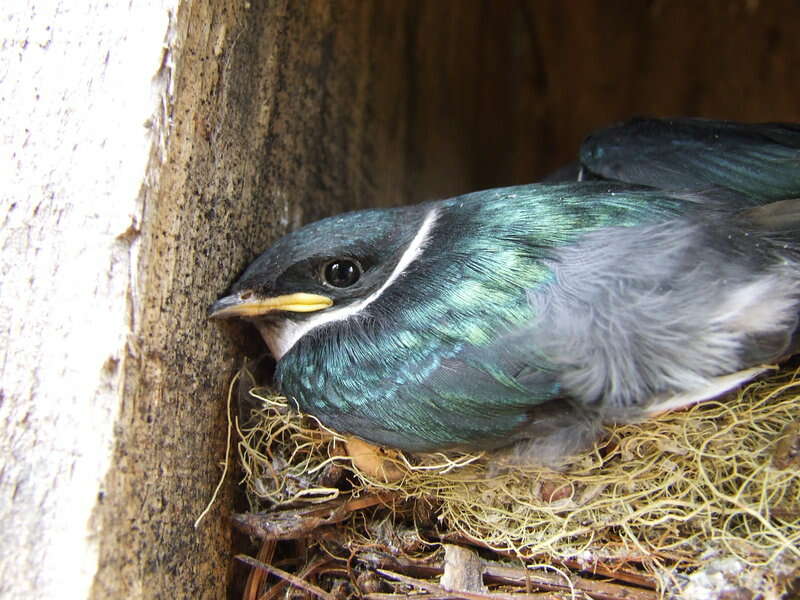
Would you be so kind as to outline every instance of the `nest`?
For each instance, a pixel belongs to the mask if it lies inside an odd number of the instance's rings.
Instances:
[[[438,454],[420,455],[386,454],[400,477],[380,477],[357,468],[345,449],[345,440],[264,389],[245,387],[256,404],[245,424],[237,425],[239,455],[251,512],[234,517],[239,528],[264,541],[259,558],[240,557],[256,567],[248,589],[249,598],[272,598],[288,585],[320,597],[395,597],[508,598],[637,598],[643,600],[675,595],[716,598],[740,590],[766,598],[778,598],[797,581],[800,562],[800,373],[786,370],[752,384],[737,393],[639,424],[614,427],[595,449],[562,472],[532,467],[498,470],[490,455]],[[301,541],[303,560],[298,559],[297,540]]]

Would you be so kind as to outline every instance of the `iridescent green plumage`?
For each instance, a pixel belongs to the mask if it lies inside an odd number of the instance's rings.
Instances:
[[[233,289],[264,297],[303,292],[330,297],[334,306],[313,314],[271,313],[256,322],[278,357],[276,380],[282,390],[331,428],[382,444],[411,450],[494,447],[531,439],[534,453],[560,455],[590,442],[602,421],[638,418],[666,395],[713,388],[714,378],[792,353],[800,282],[798,224],[793,202],[776,208],[766,202],[800,192],[797,163],[800,134],[791,127],[754,148],[756,132],[744,126],[719,125],[720,151],[709,158],[708,130],[714,123],[680,121],[671,140],[667,129],[634,123],[628,131],[637,144],[681,146],[696,151],[680,158],[689,175],[682,181],[671,163],[659,166],[653,152],[632,152],[617,129],[607,154],[628,157],[630,169],[616,169],[628,183],[593,181],[502,188],[404,208],[351,213],[314,223],[285,237],[252,265]],[[334,289],[324,280],[324,265],[339,257],[363,268],[361,280],[346,289]],[[602,132],[591,141],[592,178],[604,175]],[[752,193],[752,186],[781,166],[785,172],[764,194]],[[637,186],[640,181],[653,185],[660,176],[669,183],[665,189]],[[778,232],[774,223],[789,220]]]

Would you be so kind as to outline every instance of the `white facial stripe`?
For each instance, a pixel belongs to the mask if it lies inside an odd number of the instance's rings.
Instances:
[[[362,300],[345,307],[331,309],[318,313],[310,315],[300,324],[287,319],[260,329],[261,333],[277,361],[290,350],[301,337],[313,329],[325,324],[346,319],[359,313],[380,297],[384,291],[396,281],[418,257],[422,252],[437,218],[437,209],[433,208],[428,212],[415,236],[403,253],[395,268],[380,288]]]

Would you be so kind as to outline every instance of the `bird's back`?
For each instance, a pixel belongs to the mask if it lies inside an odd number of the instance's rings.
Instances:
[[[532,185],[486,191],[407,209],[427,229],[406,236],[414,242],[413,258],[362,312],[308,331],[278,363],[277,378],[284,391],[330,427],[382,444],[415,451],[457,447],[496,447],[516,441],[522,455],[548,464],[593,442],[603,422],[638,419],[675,398],[700,399],[714,395],[795,351],[800,282],[800,185],[797,127],[776,125],[752,126],[685,120],[666,122],[637,121],[593,136],[582,151],[583,169],[594,181]],[[357,236],[359,214],[339,217],[336,226]],[[395,209],[393,219],[402,219],[402,209]]]

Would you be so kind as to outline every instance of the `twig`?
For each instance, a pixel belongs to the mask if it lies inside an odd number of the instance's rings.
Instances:
[[[595,563],[589,567],[582,563],[576,560],[564,559],[559,562],[565,566],[573,569],[607,577],[620,581],[630,583],[653,590],[657,589],[657,581],[655,577],[634,571],[617,568],[609,567],[600,563]]]
[[[555,595],[549,592],[520,595],[522,594],[504,595],[491,595],[492,600],[497,600],[506,597],[510,600],[523,598],[527,600],[564,600],[563,595]],[[459,592],[446,592],[445,595],[434,593],[415,594],[412,600],[457,600],[465,597]],[[409,594],[377,593],[369,593],[362,597],[368,600],[408,600]]]
[[[326,566],[330,564],[331,560],[328,556],[305,566],[296,576],[304,581],[306,581],[310,576],[315,575],[319,572]],[[258,600],[272,600],[278,597],[289,582],[285,580],[281,580],[259,597]]]
[[[243,513],[231,515],[234,525],[244,533],[260,539],[289,540],[305,537],[319,527],[338,523],[346,519],[352,512],[384,503],[393,498],[393,494],[376,494],[359,498],[354,498],[344,501],[337,500],[318,505],[307,506],[302,508],[258,513]]]
[[[654,577],[630,571],[615,570],[598,564],[592,567],[592,573],[600,575],[653,590],[657,589],[657,582]],[[441,536],[440,540],[444,542],[467,544],[489,549],[496,553],[513,559],[513,554],[495,550],[487,544],[476,538],[460,533],[452,533]],[[579,562],[571,560],[561,560],[562,564],[576,570],[587,571]],[[580,582],[593,580],[579,578],[575,588],[582,589]],[[643,598],[659,598],[658,594],[651,596],[643,596]],[[667,557],[677,561],[679,557]],[[625,586],[621,586],[626,589],[632,589]]]
[[[529,569],[513,567],[486,562],[484,566],[484,574],[488,579],[497,583],[524,585],[526,581],[530,581],[533,585],[554,591],[571,589],[569,583],[565,583],[563,577],[536,572]],[[659,595],[651,590],[636,588],[629,586],[589,579],[573,575],[570,579],[572,587],[598,600],[658,600]]]
[[[440,561],[413,559],[407,556],[400,556],[372,550],[370,551],[362,551],[359,556],[361,560],[376,569],[379,568],[400,571],[404,574],[422,578],[431,578],[440,576],[443,572],[443,568]]]
[[[335,600],[333,596],[329,593],[315,585],[311,584],[296,576],[281,569],[264,563],[246,555],[235,555],[236,559],[250,566],[264,571],[287,581],[291,584],[324,600]]]
[[[243,596],[244,600],[258,600],[262,582],[266,577],[265,571],[261,569],[251,569],[247,579],[245,590]],[[276,544],[276,540],[265,540],[259,550],[257,558],[260,562],[270,563],[274,555]]]
[[[542,594],[513,593],[511,594],[496,592],[480,592],[456,591],[449,591],[439,585],[422,580],[413,578],[390,571],[379,569],[376,571],[384,576],[397,581],[420,588],[433,594],[438,598],[442,598],[466,600],[543,600]]]
[[[522,586],[531,585],[551,591],[570,591],[570,586],[563,577],[539,572],[529,569],[506,566],[484,560],[483,565],[484,582],[489,583]],[[581,591],[598,600],[658,600],[658,594],[652,590],[636,588],[630,586],[595,580],[574,575],[569,579],[574,589]],[[441,562],[420,562],[401,557],[375,552],[362,557],[364,561],[376,567],[379,572],[387,567],[405,572],[410,572],[423,577],[438,577],[444,572]],[[515,594],[514,597],[522,597]]]

